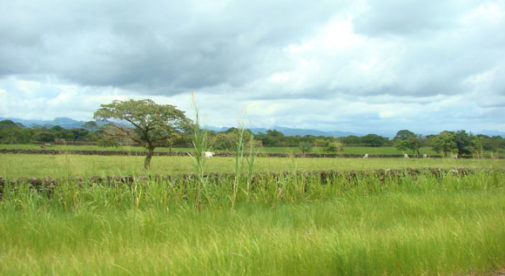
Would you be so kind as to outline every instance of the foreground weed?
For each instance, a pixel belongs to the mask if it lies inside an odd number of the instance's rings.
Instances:
[[[195,112],[195,122],[193,126],[193,142],[194,154],[191,156],[193,160],[194,173],[197,179],[196,184],[196,199],[195,204],[198,209],[202,206],[202,194],[206,199],[208,204],[212,204],[212,200],[210,196],[210,191],[208,191],[208,181],[205,175],[206,156],[205,155],[208,149],[208,141],[207,132],[201,129],[200,124],[199,112],[194,95],[192,92],[192,101]]]
[[[216,274],[233,275],[483,275],[489,275],[505,266],[505,227],[505,210],[503,206],[505,195],[501,187],[481,186],[481,190],[435,190],[422,193],[397,190],[363,196],[352,194],[320,201],[288,203],[263,206],[256,203],[237,202],[232,213],[226,206],[203,208],[198,212],[193,204],[186,204],[174,209],[168,209],[155,205],[147,206],[149,194],[155,193],[145,186],[138,210],[133,202],[124,210],[92,208],[84,204],[72,212],[52,208],[40,209],[35,206],[15,209],[3,209],[0,213],[0,236],[9,238],[0,240],[0,275],[41,274],[165,274],[188,275]]]

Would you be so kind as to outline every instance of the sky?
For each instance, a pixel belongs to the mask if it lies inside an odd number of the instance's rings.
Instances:
[[[88,121],[100,106],[118,100],[149,98],[160,104],[173,104],[193,118],[192,90],[204,124],[217,127],[232,127],[244,120],[246,127],[271,128],[275,126],[361,133],[394,133],[402,128],[421,133],[438,133],[443,130],[492,131],[505,132],[505,1],[465,0],[429,1],[399,0],[365,0],[297,1],[276,0],[240,1],[223,0],[209,1],[132,1],[128,0],[40,1],[21,0],[0,2],[0,117],[50,120],[58,116]]]

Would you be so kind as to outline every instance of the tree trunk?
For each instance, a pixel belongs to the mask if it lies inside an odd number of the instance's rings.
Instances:
[[[150,164],[152,157],[154,153],[154,148],[149,148],[148,151],[147,155],[144,162],[144,167],[147,171],[150,167]]]

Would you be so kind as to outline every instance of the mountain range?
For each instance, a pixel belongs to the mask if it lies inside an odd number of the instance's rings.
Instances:
[[[363,134],[341,131],[325,131],[309,129],[305,129],[291,128],[275,126],[271,128],[281,132],[286,136],[303,136],[307,135],[318,136],[324,136],[341,137],[353,135],[362,136]],[[217,127],[207,126],[204,128],[218,132],[226,131],[229,128],[225,127],[219,128]],[[264,128],[253,128],[249,129],[255,134],[260,133],[266,133],[268,129]]]
[[[52,120],[30,120],[15,118],[6,118],[0,117],[0,120],[10,120],[17,123],[20,123],[27,127],[42,126],[53,126],[57,125],[68,129],[81,127],[87,121],[80,121],[65,117],[58,117]],[[307,135],[318,136],[322,136],[341,137],[353,135],[358,136],[362,136],[367,134],[342,131],[325,131],[310,129],[302,129],[276,126],[271,128],[281,132],[286,136],[296,136],[298,135],[303,136]],[[505,137],[505,132],[492,130],[483,130],[478,132],[473,132],[473,134],[484,134],[490,136],[500,136]],[[220,132],[227,130],[229,127],[220,127],[206,126],[205,128],[213,131]],[[266,133],[267,129],[265,128],[251,128],[250,130],[254,133]],[[376,133],[378,134],[390,138],[394,137],[396,133]],[[431,134],[437,134],[436,132]]]
[[[29,120],[14,118],[4,118],[0,117],[0,121],[3,120],[10,120],[17,123],[20,123],[27,127],[42,126],[55,126],[57,125],[67,129],[75,128],[79,128],[80,127],[85,123],[87,122],[83,121],[78,121],[70,118],[64,117],[58,117],[52,120]]]
[[[41,126],[53,126],[58,125],[64,128],[68,129],[81,127],[86,121],[80,121],[65,117],[58,117],[52,120],[30,120],[15,118],[4,118],[0,117],[0,121],[3,120],[10,120],[14,122],[23,124],[23,125],[28,127]],[[309,129],[288,128],[284,127],[273,127],[273,129],[282,132],[286,136],[295,136],[299,135],[302,136],[306,135],[321,136],[328,136],[339,137],[353,135],[361,136],[363,134],[349,132],[339,131],[324,131]],[[204,128],[218,132],[224,131],[228,129],[227,127],[220,127],[207,126]],[[252,128],[251,131],[256,134],[257,133],[266,133],[267,129],[265,128]]]

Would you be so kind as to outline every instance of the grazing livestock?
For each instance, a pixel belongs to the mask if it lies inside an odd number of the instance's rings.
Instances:
[[[407,158],[408,160],[409,156],[409,155],[405,153],[404,156],[404,158]]]
[[[212,158],[215,154],[215,152],[204,152],[205,158]]]
[[[365,159],[367,159],[369,156],[369,154],[367,153],[362,157]]]
[[[453,153],[452,158],[457,159],[459,158],[459,155],[458,154],[454,154]]]
[[[429,157],[428,154],[423,154],[423,158],[428,158]]]

